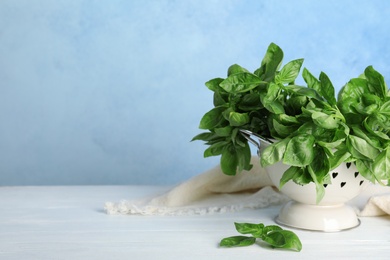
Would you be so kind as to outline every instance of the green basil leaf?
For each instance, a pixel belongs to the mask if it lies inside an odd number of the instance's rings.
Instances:
[[[302,248],[302,244],[300,240],[296,234],[291,231],[285,230],[274,230],[276,231],[269,232],[265,238],[264,239],[265,242],[269,243],[272,247],[287,249],[296,251],[300,252]]]
[[[357,113],[367,116],[373,114],[378,110],[379,106],[377,104],[373,104],[368,106],[366,106],[362,103],[357,103],[353,105],[353,107]]]
[[[237,64],[233,64],[235,65],[231,65],[228,69],[228,76],[239,73],[244,72],[248,73],[250,72],[246,69]]]
[[[228,120],[231,126],[241,126],[246,124],[249,123],[250,119],[248,114],[246,113],[230,112],[229,115]]]
[[[286,102],[286,106],[288,110],[290,115],[294,115],[302,113],[301,112],[302,107],[306,106],[308,102],[308,98],[304,96],[296,95],[292,95]]]
[[[320,92],[324,98],[328,101],[331,106],[335,106],[336,104],[335,91],[333,86],[330,80],[327,75],[323,72],[321,72],[320,75],[321,90]]]
[[[365,128],[368,132],[377,137],[385,140],[389,140],[390,139],[387,133],[384,133],[380,131],[379,131],[375,129],[380,129],[383,127],[381,123],[378,119],[377,115],[373,115],[368,117],[363,121],[364,128]],[[384,126],[385,129],[388,127]]]
[[[273,80],[275,76],[275,74],[281,63],[283,58],[283,52],[281,48],[277,45],[273,43],[271,43],[268,47],[265,55],[261,63],[261,67],[255,71],[255,74],[261,78],[263,80],[269,82]]]
[[[329,157],[330,170],[332,170],[339,166],[341,163],[346,162],[347,162],[351,155],[348,151],[347,147],[344,145],[345,146],[339,145],[337,151],[333,153],[333,155]]]
[[[286,84],[294,82],[298,75],[303,62],[303,59],[299,59],[288,62],[286,65],[283,66],[283,67],[277,75],[276,74],[275,81],[277,83]]]
[[[373,166],[375,177],[378,182],[381,182],[385,180],[389,180],[390,178],[390,150],[388,148],[378,155],[373,164]]]
[[[238,171],[241,172],[242,170],[246,170],[249,171],[252,167],[253,166],[251,163],[251,153],[250,148],[248,142],[246,142],[245,141],[244,146],[240,146],[236,147],[237,153],[238,167]]]
[[[299,184],[297,185],[302,185],[302,186],[310,183],[314,181],[313,180],[307,168],[309,167],[303,167],[305,168],[301,168],[303,172],[302,174],[295,175],[293,179],[294,183]]]
[[[311,121],[307,122],[305,122],[302,126],[298,128],[298,133],[301,134],[305,134],[312,135],[318,140],[326,140],[332,137],[333,136],[332,134],[333,132],[323,128],[315,124]]]
[[[351,79],[346,85],[345,84],[339,92],[338,97],[338,101],[339,105],[343,103],[347,99],[351,99],[356,101],[360,98],[366,93],[370,93],[369,89],[368,88],[368,83],[366,79],[358,78],[353,78],[355,79]]]
[[[369,84],[369,86],[370,90],[381,98],[384,98],[386,95],[388,90],[386,86],[386,84],[384,80],[384,77],[371,66],[369,66],[365,69],[364,74]]]
[[[261,155],[260,162],[263,167],[264,167],[275,164],[279,161],[281,161],[285,152],[287,145],[290,140],[290,138],[285,138],[278,142],[272,144],[264,149],[261,149]]]
[[[199,140],[204,141],[209,141],[213,136],[214,138],[215,134],[211,132],[204,132],[202,133],[201,133],[192,138],[191,141]]]
[[[225,147],[225,146],[229,144],[229,142],[225,141],[221,141],[223,142],[218,142],[211,145],[204,151],[204,158],[221,155]]]
[[[264,233],[266,233],[266,234],[272,231],[275,231],[282,230],[284,229],[279,226],[275,225],[268,225],[264,227]]]
[[[221,93],[220,88],[214,92],[213,99],[213,103],[215,107],[224,106],[224,107],[228,106],[228,98],[226,94],[227,93]]]
[[[222,172],[227,175],[232,175],[230,176],[236,175],[237,172],[238,162],[236,151],[234,147],[232,146],[225,146],[222,152],[220,160],[220,164]]]
[[[238,105],[238,108],[244,111],[255,111],[259,109],[263,108],[263,104],[261,102],[259,93],[249,93],[244,95]]]
[[[317,179],[320,184],[324,184],[324,180],[328,174],[330,170],[330,163],[328,158],[323,148],[319,146],[315,146],[315,157],[313,161],[311,162],[310,166],[313,171],[317,177]]]
[[[366,159],[370,159],[374,160],[378,155],[379,153],[378,149],[377,149],[371,145],[365,140],[362,138],[353,135],[349,135],[347,139],[347,144],[352,155],[357,155],[357,158]],[[358,155],[360,154],[364,156],[363,158]]]
[[[279,115],[275,115],[278,121],[279,122],[285,125],[295,125],[300,124],[300,123],[296,117],[285,114],[277,114]]]
[[[316,203],[318,204],[323,198],[325,194],[325,189],[323,185],[324,184],[322,180],[319,178],[311,167],[310,165],[308,168],[308,170],[309,172],[315,185],[316,189]]]
[[[330,163],[328,158],[325,153],[322,147],[317,146],[315,149],[315,157],[311,164],[309,165],[308,170],[316,186],[316,202],[319,203],[325,194],[324,184],[328,184],[330,167]]]
[[[220,246],[223,247],[236,247],[249,246],[254,244],[256,240],[257,239],[253,237],[241,236],[231,236],[233,237],[228,237],[221,240],[220,242]]]
[[[380,113],[385,115],[390,116],[390,100],[385,102],[381,105],[380,109],[379,113],[380,111]]]
[[[247,92],[252,89],[256,88],[259,84],[264,82],[259,78],[259,77],[251,73],[245,72],[240,72],[242,73],[238,73],[231,75],[220,83],[220,85],[226,92],[231,93],[238,93]]]
[[[351,128],[353,132],[353,134],[363,139],[369,143],[372,146],[378,149],[380,149],[382,146],[382,142],[375,136],[365,131],[359,126],[352,126]]]
[[[314,123],[319,126],[326,129],[337,129],[339,126],[338,120],[336,119],[334,115],[329,115],[325,113],[316,111],[312,113],[312,118]]]
[[[315,140],[314,136],[306,134],[302,134],[292,138],[288,143],[283,158],[283,163],[288,165],[295,166],[299,166],[301,167],[309,165],[313,161],[314,157],[314,148],[313,148]]]
[[[203,116],[200,122],[199,128],[202,129],[212,129],[219,126],[220,124],[223,120],[223,111],[227,108],[223,107],[216,107],[212,109]]]
[[[377,95],[371,94],[366,93],[366,94],[362,96],[362,100],[365,106],[373,105],[374,104],[379,105],[383,102],[382,101]]]
[[[284,138],[290,135],[296,128],[295,126],[287,126],[280,123],[276,120],[272,120],[272,127],[275,131],[279,137]]]
[[[226,127],[215,128],[214,130],[217,135],[223,137],[227,137],[231,135],[232,131],[233,128],[230,126],[224,126]]]
[[[215,92],[219,88],[219,84],[225,79],[222,78],[215,78],[210,80],[205,83],[206,87]]]
[[[281,89],[277,84],[271,83],[270,82],[268,89],[267,94],[260,97],[262,103],[266,109],[275,114],[278,114],[285,113],[284,108],[282,104],[279,100],[279,96],[281,91]]]
[[[367,161],[363,160],[357,160],[356,162],[356,166],[360,174],[366,179],[373,183],[375,183],[376,179],[374,171],[371,169],[373,169],[372,162]]]
[[[302,74],[302,76],[304,79],[309,88],[311,88],[315,90],[319,93],[321,93],[321,84],[319,80],[315,77],[305,68],[304,67]]]
[[[285,184],[291,180],[295,179],[296,178],[300,175],[303,174],[303,169],[300,167],[291,166],[284,172],[282,177],[280,180],[279,189],[281,189]]]
[[[284,86],[284,89],[289,92],[289,93],[303,96],[316,99],[322,101],[323,101],[323,99],[316,90],[310,88],[294,85],[287,85],[289,86]]]
[[[263,234],[264,226],[264,224],[260,223],[261,224],[243,223],[234,223],[237,231],[242,234],[250,234],[254,237],[256,238],[260,238]]]

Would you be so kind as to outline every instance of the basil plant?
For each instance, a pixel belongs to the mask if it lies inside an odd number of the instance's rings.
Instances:
[[[280,161],[289,166],[282,178],[284,183],[291,180],[301,185],[314,182],[319,193],[323,188],[323,184],[330,184],[329,172],[344,162],[354,163],[362,176],[374,183],[378,182],[385,185],[390,178],[390,92],[382,75],[369,65],[360,76],[352,79],[342,87],[336,97],[334,86],[328,76],[322,71],[318,77],[313,76],[305,67],[302,71],[305,87],[295,84],[303,63],[303,59],[293,60],[282,66],[283,53],[282,48],[271,42],[259,67],[253,73],[236,64],[229,67],[226,78],[214,78],[204,84],[213,94],[214,107],[202,117],[199,128],[206,131],[191,139],[204,141],[207,146],[203,157],[220,156],[220,165],[223,172],[228,175],[234,175],[244,170],[251,170],[251,151],[247,139],[239,133],[241,129],[248,130],[261,136],[275,141],[261,153],[260,163],[264,167],[274,164]]]

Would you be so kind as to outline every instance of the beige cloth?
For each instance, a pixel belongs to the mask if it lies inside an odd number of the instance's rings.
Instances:
[[[223,174],[219,166],[217,166],[177,186],[163,194],[136,200],[124,200],[117,203],[107,202],[105,208],[108,214],[130,214],[153,215],[178,215],[199,214],[218,213],[236,211],[246,208],[258,208],[267,207],[271,205],[278,205],[288,201],[288,198],[275,189],[265,170],[261,168],[258,162],[258,157],[254,156],[252,159],[253,168],[249,171],[245,171],[235,176],[227,176]],[[374,216],[390,214],[390,187],[385,187],[377,185],[371,185],[361,195],[350,202],[351,205],[355,207],[359,215],[364,216]]]

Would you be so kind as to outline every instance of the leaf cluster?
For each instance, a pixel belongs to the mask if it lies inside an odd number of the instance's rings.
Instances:
[[[317,79],[305,67],[301,73],[306,85],[302,86],[295,84],[303,63],[303,59],[297,59],[289,62],[282,66],[283,52],[279,46],[271,42],[259,68],[252,72],[236,64],[229,67],[226,79],[216,78],[206,82],[206,86],[214,93],[214,107],[202,117],[199,128],[207,131],[195,136],[192,140],[203,140],[208,147],[204,153],[204,157],[221,156],[220,164],[223,172],[228,175],[234,175],[243,170],[251,169],[250,161],[251,153],[249,144],[238,130],[245,129],[264,137],[276,140],[261,153],[260,164],[265,167],[281,161],[290,166],[281,179],[280,187],[291,180],[301,185],[315,182],[317,193],[317,202],[321,200],[325,192],[324,184],[330,184],[329,171],[344,162],[353,162],[364,177],[372,182],[381,182],[390,179],[390,93],[383,76],[371,66],[367,67],[362,75],[349,81],[339,92],[336,99],[335,89],[329,77],[322,71]]]
[[[266,226],[262,223],[258,224],[246,223],[235,223],[235,227],[238,232],[246,236],[238,235],[240,236],[233,236],[225,238],[220,241],[220,246],[225,247],[236,247],[249,246],[255,244],[257,239],[261,240],[275,248],[286,249],[300,252],[302,248],[302,243],[296,234],[291,231],[282,229],[282,228],[276,225],[272,225]],[[247,236],[248,234],[252,236]]]

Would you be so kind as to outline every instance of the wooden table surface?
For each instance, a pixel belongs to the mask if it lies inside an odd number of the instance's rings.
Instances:
[[[107,215],[104,211],[104,202],[109,201],[117,201],[145,196],[165,191],[169,187],[159,186],[37,186],[33,187],[0,187],[0,259],[30,259],[73,259],[184,259],[305,259],[389,259],[390,251],[390,217],[369,217],[361,218],[361,226],[347,231],[332,233],[313,232],[300,230],[293,230],[301,239],[304,248],[299,252],[278,250],[258,245],[240,248],[220,248],[218,244],[221,238],[237,234],[233,222],[244,222],[274,224],[273,220],[278,212],[279,206],[256,210],[245,210],[238,212],[199,216],[137,216]]]

